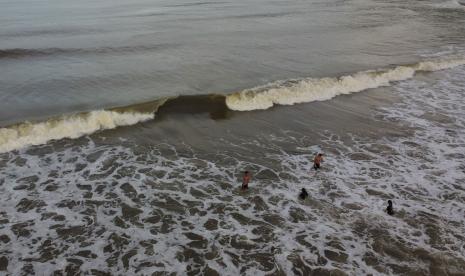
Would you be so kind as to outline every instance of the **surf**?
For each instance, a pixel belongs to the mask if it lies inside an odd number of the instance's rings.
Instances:
[[[210,114],[210,118],[215,120],[228,118],[236,111],[266,110],[276,105],[291,105],[308,102],[329,100],[339,95],[349,94],[383,86],[388,86],[395,82],[406,80],[412,78],[419,72],[431,72],[465,65],[465,58],[450,58],[444,59],[426,60],[415,64],[398,66],[391,68],[357,72],[353,74],[339,77],[311,78],[284,80],[229,94],[188,95],[158,99],[153,101],[133,105],[58,116],[37,122],[20,122],[16,124],[0,128],[0,153],[16,150],[33,145],[41,145],[53,140],[68,138],[74,139],[100,131],[138,124],[145,121],[152,120],[157,116],[176,113],[187,113],[191,114],[206,113]]]
[[[226,104],[229,109],[239,111],[264,110],[272,107],[275,105],[291,105],[316,101],[323,101],[328,100],[340,95],[353,93],[384,86],[388,86],[393,82],[406,80],[412,78],[417,72],[431,72],[460,66],[465,64],[465,58],[458,58],[454,59],[434,60],[423,61],[416,64],[410,65],[397,66],[393,68],[358,72],[354,74],[339,77],[309,78],[280,81],[231,94],[226,97]]]
[[[111,129],[121,126],[126,126],[153,119],[154,115],[153,113],[118,112],[114,111],[98,110],[100,111],[92,111],[87,113],[64,116],[37,123],[26,122],[0,129],[0,153],[22,148],[26,146],[44,144],[52,140],[56,140],[66,138],[77,138],[100,130]]]

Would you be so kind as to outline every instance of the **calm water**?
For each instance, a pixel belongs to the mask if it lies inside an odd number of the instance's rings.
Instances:
[[[462,275],[465,270],[465,163],[465,7],[454,1],[137,1],[0,1],[0,210],[0,275],[73,275],[80,272],[86,275],[350,275]],[[239,191],[241,174],[245,169],[253,172],[249,191]],[[311,161],[315,153],[326,153],[322,171],[311,171]],[[394,200],[395,215],[391,217],[383,213],[388,199]],[[303,186],[311,196],[303,201],[296,196]]]

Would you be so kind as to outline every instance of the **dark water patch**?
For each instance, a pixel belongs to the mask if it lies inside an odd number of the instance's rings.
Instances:
[[[80,190],[87,191],[91,191],[92,189],[92,185],[84,184],[76,184],[76,187]]]
[[[117,175],[114,177],[116,177],[120,178],[133,176],[135,174],[136,168],[135,166],[127,166],[121,167],[120,165],[120,168],[116,170]]]
[[[213,231],[218,229],[218,221],[215,219],[208,219],[204,224],[204,228],[210,231]]]
[[[120,187],[123,192],[128,198],[133,199],[133,200],[137,198],[138,193],[137,192],[132,185],[128,183],[125,183],[120,186]]]
[[[362,260],[366,264],[371,267],[372,267],[381,273],[386,273],[386,269],[381,266],[381,258],[377,257],[374,253],[370,252],[366,252],[363,257]]]
[[[91,252],[93,251],[87,250],[83,250],[78,252],[74,255],[79,256],[85,258],[92,259],[96,259],[97,257],[97,255],[93,253]]]
[[[452,124],[456,121],[454,119],[444,114],[443,114],[436,112],[426,112],[421,116],[418,117],[429,121],[441,124]]]
[[[160,195],[160,200],[159,199],[151,201],[151,205],[157,207],[162,208],[170,212],[172,212],[180,214],[184,214],[187,210],[185,205],[180,203],[180,202],[170,197],[171,196]],[[164,202],[162,201],[161,200],[164,200]]]
[[[213,5],[217,5],[225,3],[228,3],[226,2],[219,1],[217,2],[210,1],[206,1],[204,2],[192,2],[169,5],[165,5],[164,7],[192,7],[196,6]]]
[[[0,242],[4,243],[5,244],[10,242],[11,240],[8,235],[4,234],[5,235],[0,235]]]
[[[56,232],[58,236],[64,240],[78,240],[83,238],[81,236],[88,232],[86,228],[86,226],[71,226],[73,227],[66,228],[60,227],[56,229]]]
[[[268,223],[269,223],[274,226],[281,227],[281,228],[285,226],[285,219],[278,215],[278,214],[268,213],[270,214],[265,214],[261,217]]]
[[[348,203],[344,202],[343,204],[342,202],[342,207],[349,209],[358,211],[363,209],[364,208],[366,207],[364,206],[359,203],[354,202],[352,203]]]
[[[368,188],[364,191],[366,191],[366,193],[372,196],[377,196],[387,200],[387,199],[391,199],[395,197],[395,196],[391,194],[387,194],[386,192],[378,190],[375,190],[373,189]]]
[[[11,227],[11,231],[19,238],[20,237],[29,237],[33,231],[33,229],[32,229],[35,224],[36,223],[32,220],[30,220],[25,222],[13,224]]]
[[[144,212],[138,208],[134,207],[132,207],[124,203],[122,203],[121,209],[123,218],[129,220],[137,220],[140,214]]]
[[[272,12],[268,13],[253,13],[249,14],[237,15],[229,17],[229,18],[240,19],[260,19],[273,18],[284,17],[293,15],[298,14],[303,12],[278,12],[270,13]]]
[[[235,235],[231,237],[230,241],[230,245],[235,249],[249,251],[258,249],[258,245],[254,242],[253,242],[242,236],[238,235]]]
[[[64,270],[64,273],[67,275],[77,275],[81,274],[80,268],[83,263],[83,261],[79,259],[75,258],[66,258],[67,264]],[[62,273],[61,271],[55,271],[55,275],[58,275]]]
[[[310,214],[306,212],[302,209],[297,207],[291,207],[289,211],[289,215],[291,219],[292,222],[296,223],[303,222],[307,222],[314,219],[311,214]]]
[[[0,271],[7,271],[8,266],[9,262],[7,257],[5,256],[1,256],[0,259]]]
[[[198,198],[204,198],[208,197],[208,195],[200,190],[198,189],[196,189],[192,187],[190,189],[190,194],[195,197]]]
[[[323,251],[326,258],[332,261],[342,263],[346,263],[347,261],[348,256],[346,253],[334,251],[332,250],[327,249]]]
[[[32,176],[24,177],[17,180],[17,183],[29,184],[37,182],[39,179],[39,177],[35,175]]]
[[[206,276],[220,276],[220,273],[214,269],[209,267],[208,264],[203,271],[202,274]]]
[[[64,199],[57,203],[56,206],[60,208],[64,208],[65,207],[71,209],[75,208],[76,206],[80,206],[82,202],[70,199]]]
[[[358,161],[362,160],[365,161],[374,159],[375,158],[365,153],[360,152],[358,153],[351,153],[349,157],[350,158],[353,160]]]
[[[23,259],[24,261],[29,262],[33,261],[34,262],[39,262],[43,263],[52,260],[56,259],[60,254],[68,248],[68,246],[59,246],[56,244],[51,241],[53,240],[47,239],[38,247],[39,255],[38,257],[32,258],[27,258]]]
[[[35,188],[35,184],[31,183],[32,184],[25,184],[17,185],[13,187],[13,190],[34,190]]]
[[[255,227],[252,231],[252,233],[258,236],[258,238],[253,238],[252,241],[257,243],[260,244],[265,244],[270,242],[274,240],[275,235],[274,234],[274,227],[267,225],[262,225]]]
[[[45,213],[42,213],[41,216],[41,220],[44,220],[51,219],[55,221],[63,221],[67,218],[63,215],[61,215],[55,212],[49,212]]]
[[[194,248],[205,249],[207,248],[208,242],[204,237],[195,233],[184,233],[185,236],[192,241],[188,243],[188,245]]]
[[[0,49],[0,60],[7,59],[19,59],[36,58],[49,57],[72,56],[91,56],[112,55],[135,54],[155,52],[178,47],[180,45],[174,44],[156,44],[152,45],[139,45],[129,46],[113,47],[91,48],[54,48],[32,49],[20,48]]]
[[[121,257],[122,262],[125,269],[127,270],[129,267],[129,262],[131,258],[137,254],[137,249],[132,249]]]
[[[233,218],[241,224],[243,225],[247,225],[253,223],[252,219],[249,218],[239,213],[235,212],[234,212],[230,214]]]
[[[42,207],[47,206],[47,205],[44,201],[40,200],[33,200],[26,198],[22,198],[16,206],[18,212],[26,213],[27,212],[34,209],[37,211]]]
[[[268,205],[266,203],[262,198],[263,197],[258,196],[254,196],[251,200],[254,205],[254,209],[257,211],[263,211],[268,209]]]
[[[103,271],[96,269],[92,269],[90,270],[92,274],[92,275],[99,276],[112,276],[112,274],[108,272]]]
[[[157,214],[150,216],[143,219],[143,222],[152,224],[156,224],[161,221],[162,217],[161,215]]]
[[[150,256],[154,255],[154,245],[158,243],[157,242],[156,240],[142,240],[144,241],[140,241],[139,244],[140,245],[145,249],[144,254]]]
[[[230,118],[234,112],[227,108],[224,95],[211,95],[181,96],[167,100],[163,105],[158,108],[156,120],[166,118],[164,117],[182,116],[198,114],[208,114],[211,119],[217,120]]]
[[[263,169],[265,170],[260,170],[255,176],[255,178],[260,179],[261,179],[273,182],[278,182],[280,179],[279,175],[275,172],[269,169]]]
[[[0,33],[0,38],[4,38],[6,39],[10,38],[27,37],[34,37],[38,36],[42,37],[47,36],[52,36],[63,35],[70,36],[79,35],[94,34],[101,33],[103,30],[93,29],[85,29],[81,27],[79,28],[64,28],[62,27],[58,29],[49,28],[33,29],[26,29],[14,31],[9,31]]]

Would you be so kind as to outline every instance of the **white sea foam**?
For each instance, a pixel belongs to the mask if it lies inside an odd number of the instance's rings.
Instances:
[[[299,103],[328,100],[339,95],[363,91],[367,89],[390,85],[391,82],[406,80],[412,78],[416,72],[427,71],[436,71],[451,68],[465,64],[465,58],[458,58],[456,59],[424,61],[413,65],[405,66],[400,66],[390,69],[371,71],[365,71],[337,78],[307,78],[299,80],[281,81],[232,94],[226,97],[226,103],[229,109],[240,111],[246,111],[263,109],[267,109],[276,104],[281,105],[291,105]]]
[[[51,140],[66,138],[77,138],[87,134],[93,133],[99,130],[112,129],[120,126],[131,125],[154,118],[154,113],[139,113],[129,112],[123,113],[112,111],[101,110],[87,113],[60,117],[48,120],[44,122],[33,123],[27,122],[16,125],[10,127],[0,128],[0,153],[22,148],[31,145],[38,145],[46,143]]]

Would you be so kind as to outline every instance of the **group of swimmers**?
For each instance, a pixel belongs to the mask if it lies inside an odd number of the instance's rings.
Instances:
[[[323,153],[319,153],[314,157],[313,162],[313,168],[316,170],[320,169],[321,165],[323,161]],[[248,185],[251,178],[249,171],[245,171],[243,176],[242,187],[240,187],[244,190],[248,189]],[[391,200],[388,200],[388,205],[386,209],[387,214],[392,215],[394,215],[393,205]],[[299,198],[303,200],[307,198],[309,195],[305,188],[302,188],[300,194],[299,193]]]

